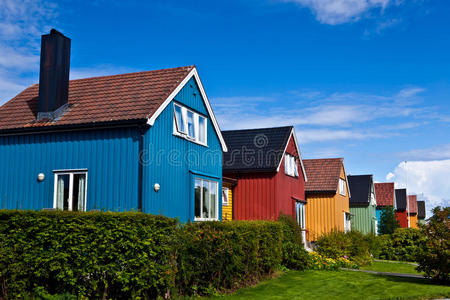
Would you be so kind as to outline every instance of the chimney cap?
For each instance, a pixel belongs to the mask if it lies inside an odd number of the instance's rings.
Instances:
[[[63,34],[57,30],[53,28],[50,30],[50,35],[60,35],[65,37],[64,34]]]

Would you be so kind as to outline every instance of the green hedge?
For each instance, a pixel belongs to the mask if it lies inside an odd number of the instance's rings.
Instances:
[[[416,257],[420,250],[420,245],[425,242],[426,237],[419,229],[411,228],[397,228],[392,235],[385,235],[378,237],[380,240],[380,250],[378,256],[381,259],[404,261],[416,261]]]
[[[58,212],[6,211],[2,210],[0,216],[0,298],[20,298],[27,294],[32,294],[43,290],[50,294],[70,294],[92,298],[101,298],[107,295],[113,295],[117,298],[130,298],[139,297],[154,298],[158,295],[163,295],[173,287],[175,272],[175,261],[172,249],[177,227],[176,220],[158,216],[154,216],[137,213],[80,213]]]
[[[79,298],[145,298],[168,297],[176,293],[183,295],[209,295],[221,291],[231,290],[256,282],[281,268],[302,269],[308,266],[308,256],[301,243],[301,233],[295,221],[281,217],[281,222],[261,221],[206,222],[181,225],[174,219],[139,213],[114,213],[92,212],[85,213],[61,212],[6,211],[0,209],[0,298],[13,298],[34,297],[42,295],[74,295]]]

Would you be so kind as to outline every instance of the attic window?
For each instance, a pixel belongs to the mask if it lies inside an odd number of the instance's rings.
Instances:
[[[339,181],[339,191],[340,195],[345,196],[346,196],[345,181],[344,179],[340,178]]]
[[[188,140],[204,145],[207,145],[207,125],[206,118],[195,112],[185,107],[178,104],[174,104],[174,134],[183,137]]]
[[[285,154],[285,174],[290,175],[288,176],[298,177],[299,174],[298,171],[297,163],[296,162],[295,157],[289,154]]]

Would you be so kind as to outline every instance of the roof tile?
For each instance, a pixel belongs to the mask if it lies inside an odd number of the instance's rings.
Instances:
[[[306,173],[308,180],[306,183],[305,190],[307,192],[337,192],[338,183],[343,162],[343,158],[330,158],[328,159],[304,159],[303,161]]]
[[[376,197],[377,205],[378,206],[394,206],[395,193],[395,189],[393,181],[388,183],[376,183],[374,184]]]

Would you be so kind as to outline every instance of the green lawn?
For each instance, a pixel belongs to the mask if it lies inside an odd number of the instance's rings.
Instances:
[[[240,290],[230,295],[222,296],[219,298],[232,299],[346,299],[394,299],[399,298],[420,299],[446,297],[450,297],[450,286],[432,284],[428,279],[414,279],[375,275],[366,273],[349,271],[291,271],[277,278],[263,282],[257,286]]]
[[[411,274],[423,274],[415,270],[416,266],[405,263],[399,262],[379,262],[377,261],[372,263],[372,265],[368,266],[362,267],[359,269],[366,270],[382,272],[402,273]]]

